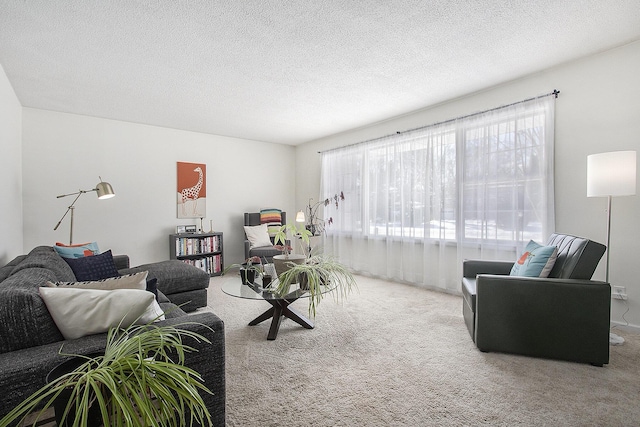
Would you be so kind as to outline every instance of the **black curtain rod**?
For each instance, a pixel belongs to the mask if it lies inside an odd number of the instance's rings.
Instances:
[[[332,149],[317,152],[320,154],[343,148],[357,145],[371,142],[384,139],[394,135],[400,135],[404,133],[411,132],[428,128],[476,116],[482,114],[498,110],[545,97],[549,96],[553,96],[557,99],[560,91],[554,89],[552,92],[534,97],[490,109],[461,116],[455,118],[408,130],[402,131],[398,131],[394,134],[391,134],[360,142],[355,143]]]

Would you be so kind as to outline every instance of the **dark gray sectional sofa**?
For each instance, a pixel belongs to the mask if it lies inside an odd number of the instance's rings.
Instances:
[[[126,255],[115,255],[114,260],[120,274],[131,274],[143,271],[149,271],[149,278],[154,277],[158,279],[158,289],[174,304],[179,305],[182,310],[190,312],[207,305],[207,289],[209,285],[210,276],[205,272],[199,269],[178,260],[170,260],[147,264],[142,265],[131,268],[129,264],[129,257]]]
[[[66,354],[90,354],[104,349],[107,334],[98,334],[65,341],[39,295],[38,288],[48,281],[76,281],[75,277],[70,267],[50,246],[35,247],[28,255],[22,255],[0,268],[0,388],[2,395],[0,402],[0,419],[20,402],[44,385],[47,372],[67,358],[58,354],[62,344]],[[189,315],[175,304],[191,301],[183,307],[191,311],[206,304],[206,295],[209,276],[198,269],[177,261],[168,261],[129,269],[127,256],[118,256],[114,259],[122,274],[137,271],[149,270],[149,276],[158,278],[158,300],[168,319],[158,323],[173,325],[191,322],[180,327],[197,332],[210,340],[212,344],[187,342],[199,351],[187,354],[186,365],[200,373],[213,395],[203,395],[215,426],[225,426],[225,342],[223,321],[211,312],[199,312]]]

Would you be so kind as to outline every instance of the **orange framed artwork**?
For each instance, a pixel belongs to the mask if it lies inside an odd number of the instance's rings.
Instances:
[[[206,217],[206,165],[204,164],[181,162],[177,162],[177,218],[202,218]]]

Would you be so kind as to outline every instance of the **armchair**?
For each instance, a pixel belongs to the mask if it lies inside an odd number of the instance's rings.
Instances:
[[[249,240],[247,239],[245,234],[244,246],[245,260],[253,256],[258,256],[267,260],[268,263],[272,262],[273,256],[281,254],[282,252],[272,246],[268,246],[256,248],[251,248]],[[258,211],[257,213],[244,213],[244,226],[256,226],[261,225],[261,215]],[[281,212],[281,223],[286,225],[286,212]],[[271,239],[272,243],[274,243],[272,237]]]
[[[580,362],[601,366],[609,362],[609,341],[611,290],[609,283],[591,280],[593,273],[606,249],[604,245],[579,237],[561,234],[554,234],[548,239],[547,246],[558,246],[558,257],[548,278],[509,276],[513,262],[470,260],[463,261],[462,291],[463,295],[463,314],[468,330],[478,349],[484,352],[493,351]]]

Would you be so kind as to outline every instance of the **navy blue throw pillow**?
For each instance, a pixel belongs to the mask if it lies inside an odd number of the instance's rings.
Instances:
[[[146,281],[146,290],[153,293],[155,297],[156,301],[158,299],[157,282],[157,278],[153,277],[151,278],[147,278]]]
[[[79,258],[63,258],[71,268],[75,276],[77,281],[95,281],[120,276],[114,263],[111,249],[98,255],[90,256]]]

